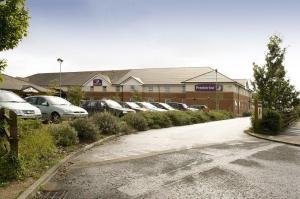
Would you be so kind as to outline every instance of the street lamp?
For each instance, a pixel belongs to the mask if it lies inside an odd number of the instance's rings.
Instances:
[[[60,98],[61,96],[61,66],[63,62],[64,61],[60,58],[58,58],[57,61],[59,62],[60,66],[60,72],[59,81],[60,93],[59,91],[60,94]]]
[[[219,70],[215,69],[216,78],[215,87],[216,91],[215,89],[215,98],[216,102],[215,100],[216,104],[216,110],[218,110],[219,109],[218,105],[217,92],[217,88],[218,90],[217,85],[218,80],[217,77],[218,71]]]

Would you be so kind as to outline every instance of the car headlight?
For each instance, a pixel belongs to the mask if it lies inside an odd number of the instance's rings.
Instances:
[[[16,109],[12,109],[12,111],[13,111],[18,115],[24,115],[24,112],[22,110]]]

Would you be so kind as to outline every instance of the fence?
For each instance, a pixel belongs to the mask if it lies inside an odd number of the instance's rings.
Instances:
[[[10,152],[15,155],[18,155],[18,140],[19,140],[17,124],[17,116],[13,111],[4,109],[5,108],[1,108],[0,111],[1,130],[0,135],[2,138],[7,140],[9,144],[8,148],[7,146],[6,149],[9,153]],[[8,126],[8,130],[7,131],[6,126]]]
[[[284,112],[286,113],[282,113],[283,121],[283,127],[287,127],[291,125],[293,123],[298,119],[298,116],[296,112]]]

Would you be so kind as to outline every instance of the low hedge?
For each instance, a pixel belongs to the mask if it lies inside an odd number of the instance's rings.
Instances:
[[[143,118],[143,115],[139,113],[129,113],[125,115],[122,119],[131,127],[139,131],[144,131],[148,129],[148,125],[146,120],[144,116]]]
[[[168,116],[167,116],[166,112],[153,112],[147,111],[149,112],[143,112],[139,114],[144,117],[146,120],[149,128],[152,129],[166,128],[172,126],[172,123]]]
[[[101,113],[97,113],[92,116],[92,120],[94,124],[95,124],[101,134],[108,135],[116,134],[120,132],[120,119],[117,117],[108,112],[103,112]]]
[[[255,121],[253,117],[252,120],[252,127],[254,131],[254,132],[259,133],[271,135],[275,135],[282,130],[283,126],[283,120],[281,115],[278,111],[267,109],[263,111],[262,119]]]
[[[100,138],[100,134],[98,129],[94,123],[89,119],[85,118],[78,118],[80,119],[75,119],[75,120],[71,122],[71,126],[77,131],[79,140],[85,142],[91,142],[96,141]]]

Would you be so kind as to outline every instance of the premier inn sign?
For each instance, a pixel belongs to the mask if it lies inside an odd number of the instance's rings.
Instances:
[[[204,84],[199,84],[195,85],[195,91],[221,91],[223,90],[223,86],[218,84],[217,86],[215,83],[206,83]]]

